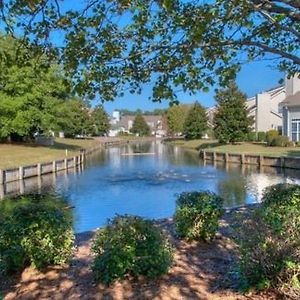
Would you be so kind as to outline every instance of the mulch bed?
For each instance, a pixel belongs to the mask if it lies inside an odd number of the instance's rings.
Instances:
[[[90,269],[90,265],[92,258],[90,251],[90,246],[95,232],[88,232],[77,235],[76,243],[77,247],[73,259],[69,265],[64,267],[52,267],[39,272],[31,268],[25,269],[21,274],[6,278],[0,278],[0,290],[5,299],[87,299],[229,299],[278,299],[275,293],[270,292],[258,295],[244,295],[238,291],[239,279],[235,268],[237,260],[236,246],[232,240],[232,224],[240,219],[236,216],[236,212],[246,218],[250,209],[240,209],[226,213],[220,223],[220,229],[215,239],[209,243],[203,243],[197,242],[189,243],[177,240],[172,219],[167,219],[156,222],[169,236],[176,249],[174,263],[168,274],[155,281],[148,281],[143,278],[136,280],[130,278],[115,283],[108,287],[101,284],[96,284],[93,280],[93,275]]]

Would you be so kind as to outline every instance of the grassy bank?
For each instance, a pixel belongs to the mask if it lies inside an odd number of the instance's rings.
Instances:
[[[74,156],[79,153],[80,149],[85,148],[89,148],[95,146],[99,144],[99,140],[93,139],[67,139],[57,138],[53,146],[42,146],[22,144],[0,144],[0,168],[4,169],[7,168],[17,167],[21,165],[36,164],[34,163],[45,162],[66,157],[66,148],[68,151],[68,157]]]
[[[191,140],[187,141],[183,140],[177,140],[177,141],[170,142],[175,145],[179,145],[183,147],[191,149],[198,150],[204,149],[208,151],[213,151],[225,153],[249,154],[277,156],[287,156],[300,157],[300,147],[271,147],[264,144],[242,143],[234,145],[221,145],[215,140]]]

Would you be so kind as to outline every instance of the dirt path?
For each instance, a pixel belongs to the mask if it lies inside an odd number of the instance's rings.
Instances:
[[[238,279],[233,267],[236,261],[235,244],[229,239],[230,231],[228,224],[231,220],[227,213],[226,218],[221,221],[221,227],[216,239],[209,244],[201,243],[193,243],[189,244],[183,241],[176,240],[172,220],[163,220],[159,224],[170,236],[175,247],[175,259],[174,264],[169,273],[158,280],[148,282],[140,278],[137,283],[130,279],[115,283],[111,286],[96,285],[93,281],[93,277],[89,266],[91,261],[90,244],[94,234],[90,232],[77,235],[77,248],[71,264],[63,268],[49,268],[41,272],[28,268],[18,277],[8,279],[0,284],[0,289],[4,290],[5,300],[16,299],[117,299],[232,299],[277,299],[273,294],[244,296],[237,291]]]

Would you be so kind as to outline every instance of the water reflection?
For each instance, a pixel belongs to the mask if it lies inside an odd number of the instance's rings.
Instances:
[[[32,178],[11,183],[0,187],[0,197],[6,194],[48,191],[54,191],[68,198],[71,205],[75,207],[74,211],[75,217],[75,230],[79,232],[96,228],[103,225],[107,218],[113,217],[116,213],[121,214],[135,214],[151,218],[161,218],[170,216],[174,213],[176,194],[184,191],[199,190],[209,190],[219,193],[225,200],[225,206],[230,207],[261,201],[263,191],[267,186],[281,182],[294,182],[299,183],[300,171],[287,169],[265,168],[260,168],[256,166],[242,166],[238,164],[225,164],[221,162],[213,164],[205,163],[199,159],[197,152],[185,150],[179,147],[161,144],[160,142],[151,142],[153,143],[129,144],[120,147],[112,147],[95,154],[87,159],[84,171],[77,168],[52,175],[52,174],[38,178]],[[145,151],[152,155],[144,155]]]

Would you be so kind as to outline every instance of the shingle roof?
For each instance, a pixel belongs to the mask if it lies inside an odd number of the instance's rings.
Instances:
[[[293,106],[300,106],[300,91],[296,93],[295,94],[288,97],[282,102],[279,104],[282,106],[292,107]]]

